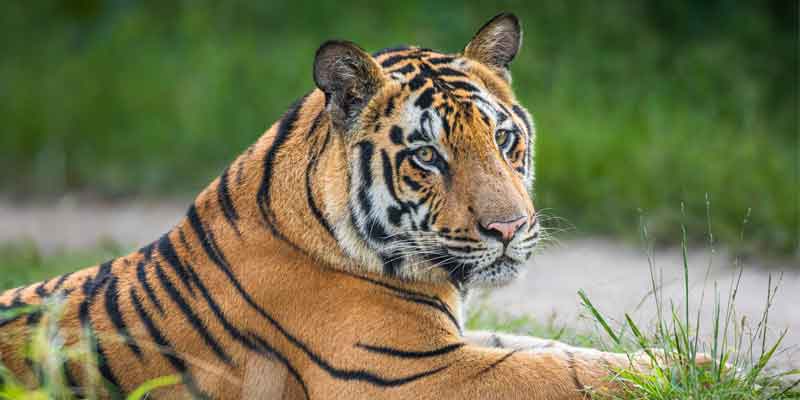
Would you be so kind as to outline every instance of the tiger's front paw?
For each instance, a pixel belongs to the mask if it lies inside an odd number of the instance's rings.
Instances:
[[[688,361],[685,355],[666,352],[662,349],[651,348],[646,350],[642,350],[634,354],[633,360],[637,369],[644,371],[649,371],[658,366],[664,368],[669,368],[675,366],[687,365]],[[711,355],[704,353],[697,353],[694,358],[694,364],[701,368],[711,368],[714,364],[714,359]],[[729,368],[726,364],[725,370]]]

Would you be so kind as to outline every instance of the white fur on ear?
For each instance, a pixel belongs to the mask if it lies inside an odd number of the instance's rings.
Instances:
[[[522,31],[520,21],[515,15],[508,13],[503,13],[494,17],[482,27],[478,31],[465,48],[464,55],[469,58],[482,63],[501,73],[506,79],[510,80],[508,69],[511,62],[521,47],[522,37]]]

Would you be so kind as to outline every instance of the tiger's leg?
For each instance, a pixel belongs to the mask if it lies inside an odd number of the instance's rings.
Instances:
[[[509,357],[527,358],[526,363],[534,363],[545,364],[550,359],[550,365],[541,365],[542,371],[555,372],[554,368],[567,373],[577,393],[584,393],[590,388],[601,391],[613,391],[619,389],[619,384],[613,383],[610,379],[617,370],[624,369],[634,369],[640,371],[649,371],[653,366],[653,358],[644,351],[628,354],[604,352],[595,349],[572,346],[559,341],[528,336],[516,335],[487,331],[469,331],[464,334],[466,341],[474,346],[495,349],[506,349],[505,355],[499,359],[496,364],[491,364],[492,369]],[[694,362],[701,366],[711,364],[714,360],[706,354],[698,353]],[[666,362],[663,351],[658,349],[649,349],[650,353],[661,366]],[[557,396],[551,398],[563,398]]]
[[[645,354],[637,354],[630,358],[623,354],[604,352],[598,350],[572,347],[555,341],[544,341],[534,338],[515,337],[529,340],[528,345],[548,346],[530,349],[514,348],[501,349],[472,346],[465,347],[464,359],[454,370],[462,370],[465,375],[456,379],[471,378],[461,394],[464,398],[529,399],[554,400],[585,399],[589,390],[608,393],[613,393],[621,389],[620,384],[611,380],[617,370],[630,368],[645,372],[651,368],[651,363]],[[515,344],[520,345],[523,341],[517,340]]]
[[[643,371],[650,370],[651,364],[645,356],[637,355],[630,359],[625,355],[585,349],[575,352],[559,348],[548,348],[533,350],[501,349],[464,344],[454,350],[435,356],[416,357],[409,359],[394,357],[388,360],[383,357],[371,363],[369,358],[362,358],[357,365],[369,365],[372,369],[381,368],[386,370],[376,377],[381,379],[363,381],[326,376],[324,372],[318,373],[310,386],[311,398],[394,399],[433,399],[437,400],[474,399],[576,400],[588,398],[587,391],[618,394],[622,384],[611,379],[617,369],[632,368]],[[398,374],[403,374],[403,378],[398,380]]]
[[[468,343],[483,347],[500,348],[522,350],[530,350],[548,348],[570,348],[571,346],[555,340],[539,338],[530,336],[516,335],[490,331],[466,331],[464,337]]]

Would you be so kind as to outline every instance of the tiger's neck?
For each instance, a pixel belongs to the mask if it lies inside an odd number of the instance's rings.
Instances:
[[[354,235],[347,208],[348,166],[341,137],[331,130],[331,124],[324,110],[324,95],[319,91],[315,91],[294,104],[260,139],[223,171],[220,177],[213,182],[197,197],[184,218],[169,235],[174,236],[186,235],[190,232],[198,237],[204,248],[210,247],[210,254],[247,254],[251,257],[273,258],[278,254],[290,254],[294,257],[305,257],[310,262],[322,263],[334,268],[351,271],[380,272],[380,264]],[[337,237],[344,237],[347,249]]]

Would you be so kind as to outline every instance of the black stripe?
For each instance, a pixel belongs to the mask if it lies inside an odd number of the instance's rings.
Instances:
[[[388,99],[386,107],[384,111],[384,115],[385,117],[389,117],[392,113],[394,111],[395,105],[398,95],[394,95]]]
[[[426,109],[430,107],[433,101],[434,89],[431,87],[423,91],[418,97],[415,101],[414,105],[422,109]]]
[[[198,215],[190,210],[188,216],[191,226],[206,255],[228,278],[237,288],[241,293],[243,290],[238,280],[233,274],[223,254],[217,247],[213,237],[210,232],[206,232]]]
[[[474,252],[479,251],[486,250],[486,248],[478,247],[472,247],[468,245],[446,245],[449,251],[450,250],[463,252],[468,254]]]
[[[251,349],[255,349],[255,346],[252,341],[229,321],[228,320],[218,303],[214,300],[209,291],[199,276],[190,265],[188,268],[194,283],[198,288],[201,294],[206,301],[207,304],[216,318],[231,337]]]
[[[418,52],[410,52],[410,53],[399,55],[392,56],[388,58],[381,62],[381,66],[384,68],[388,68],[404,60],[415,58],[418,58]]]
[[[45,287],[51,280],[51,278],[40,283],[35,289],[35,293],[39,298],[43,298],[47,297],[49,293],[46,291]]]
[[[394,69],[389,71],[391,73],[400,73],[404,75],[415,71],[415,67],[413,63],[408,63],[402,67]]]
[[[435,70],[436,74],[442,77],[454,76],[459,77],[467,77],[467,76],[464,72],[448,67],[442,67]]]
[[[566,350],[564,351],[568,358],[567,362],[570,374],[574,384],[576,388],[580,391],[584,391],[586,389],[581,382],[578,377],[577,372],[574,352]]]
[[[90,277],[85,280],[82,287],[84,298],[79,307],[79,319],[83,328],[90,328],[91,322],[89,318],[90,308],[94,298],[106,283],[107,283],[110,276],[110,271],[113,260],[111,260],[100,265],[96,274],[94,277]]]
[[[380,255],[383,265],[383,272],[385,276],[389,277],[393,277],[397,276],[397,272],[400,267],[402,262],[405,258],[401,255],[397,255],[394,253],[389,254],[382,254]]]
[[[62,286],[65,282],[73,273],[74,272],[70,272],[60,276],[53,288],[52,287],[51,293],[55,292],[62,287]]]
[[[193,379],[183,359],[176,355],[175,351],[170,343],[157,327],[152,319],[144,308],[136,292],[135,287],[130,287],[129,294],[135,309],[139,317],[153,341],[159,348],[159,353],[163,355],[177,371],[182,375],[183,381],[189,391],[194,397],[203,398],[209,397],[200,391],[195,384]]]
[[[237,234],[237,236],[242,236],[237,226],[238,215],[230,195],[228,181],[229,168],[226,167],[220,177],[220,180],[217,189],[217,198],[226,220]]]
[[[378,243],[384,243],[387,239],[388,235],[382,222],[370,216],[372,213],[373,204],[369,196],[369,189],[373,184],[373,178],[371,168],[371,162],[374,151],[374,146],[371,142],[365,141],[358,142],[360,157],[360,171],[361,179],[358,190],[358,204],[361,214],[368,219],[362,225],[356,217],[354,210],[350,210],[351,220],[363,237],[367,237]]]
[[[11,303],[6,307],[15,307],[19,305],[24,304],[21,299],[22,293],[29,286],[22,286],[15,289],[14,289]]]
[[[454,80],[456,81],[445,81],[446,85],[450,86],[453,89],[461,89],[468,92],[479,92],[478,88],[472,84],[464,81]]]
[[[157,245],[159,254],[175,272],[193,299],[195,296],[194,289],[190,282],[189,276],[172,243],[169,237],[169,232],[160,238]],[[194,204],[192,204],[189,212],[195,212]]]
[[[524,123],[527,135],[527,142],[525,156],[525,165],[527,170],[527,165],[530,161],[529,159],[530,145],[530,141],[533,133],[531,123],[523,109],[517,105],[513,105],[512,110]]]
[[[399,45],[401,46],[396,46],[382,49],[378,51],[373,53],[371,57],[376,58],[382,55],[394,52],[398,52],[405,51],[410,49],[411,48],[405,45]]]
[[[511,357],[511,356],[520,351],[520,349],[515,349],[510,351],[502,357],[482,370],[477,373],[474,377],[477,377],[486,373],[497,367],[497,366]]]
[[[110,367],[104,351],[99,340],[95,336],[90,316],[91,308],[95,298],[99,293],[114,277],[110,270],[114,260],[110,260],[100,265],[97,272],[94,277],[90,277],[85,280],[82,287],[84,298],[79,307],[79,319],[81,326],[88,334],[95,354],[97,358],[98,368],[103,378],[108,382],[115,387],[119,387],[119,382]]]
[[[164,309],[147,279],[147,271],[144,263],[140,262],[137,266],[137,278],[145,292],[145,293],[159,313],[163,316],[165,313]]]
[[[393,200],[397,203],[403,208],[402,202],[397,195],[395,187],[395,182],[391,166],[391,162],[388,154],[385,150],[381,150],[381,154],[383,171],[383,177],[388,190]]]
[[[425,83],[428,80],[422,75],[424,74],[417,74],[417,75],[413,77],[410,81],[407,82],[407,85],[411,91],[415,91],[422,87]]]
[[[173,301],[180,309],[187,320],[198,334],[202,337],[205,342],[214,352],[221,361],[228,365],[234,366],[234,362],[212,335],[207,328],[205,324],[196,314],[191,307],[181,295],[163,271],[163,270],[157,262],[154,267],[156,272],[156,275],[160,281],[163,287]]]
[[[317,130],[322,120],[324,115],[325,115],[324,108],[316,115],[310,127],[306,133],[307,138],[314,134]]]
[[[443,56],[441,57],[434,57],[428,58],[424,61],[426,61],[433,65],[444,64],[450,63],[454,61],[454,57],[448,56]]]
[[[83,398],[83,390],[72,373],[69,368],[69,361],[65,358],[62,362],[62,369],[65,382],[67,387],[73,395],[77,398]]]
[[[420,190],[422,186],[420,184],[409,177],[405,175],[404,174],[403,179],[403,180],[412,190],[416,191]]]
[[[143,356],[140,348],[133,337],[130,334],[119,308],[119,301],[118,280],[115,276],[111,280],[105,292],[105,304],[107,313],[118,334],[122,337],[129,349],[141,360]]]
[[[315,153],[311,149],[309,152],[309,164],[306,169],[305,179],[306,193],[306,197],[307,203],[313,215],[320,225],[322,225],[331,237],[335,238],[333,228],[330,223],[318,207],[314,199],[312,180],[312,176],[317,170],[319,158],[326,149],[330,139],[331,134],[328,132],[325,137],[323,144],[319,151]]]
[[[300,110],[308,95],[305,95],[294,103],[284,115],[280,121],[273,141],[264,158],[263,165],[263,174],[259,189],[257,193],[257,201],[263,222],[269,229],[273,235],[282,240],[288,242],[288,241],[276,227],[276,218],[274,212],[271,208],[271,183],[274,165],[277,154],[280,148],[285,142],[293,129],[299,115]]]
[[[22,315],[18,315],[11,318],[1,319],[0,320],[0,328],[12,323],[20,319],[21,319]]]
[[[460,332],[461,328],[455,316],[447,304],[442,301],[438,296],[432,296],[422,293],[398,287],[376,280],[362,276],[352,274],[348,274],[353,277],[387,289],[400,295],[399,298],[412,302],[428,306],[433,308],[445,314],[448,318]]]
[[[26,325],[30,327],[38,323],[42,317],[43,313],[41,309],[38,309],[28,314],[27,313]]]
[[[463,347],[466,343],[456,343],[444,346],[436,349],[425,351],[411,351],[403,350],[387,347],[367,345],[361,343],[357,343],[356,346],[370,352],[377,353],[399,358],[416,359],[434,357],[444,355],[450,353]]]
[[[104,350],[99,341],[94,340],[94,348],[97,358],[97,363],[100,374],[106,381],[112,385],[111,387],[105,386],[110,392],[112,398],[119,399],[123,398],[123,397],[120,391],[121,387],[117,378],[111,368]]]
[[[149,261],[152,257],[152,253],[157,242],[156,240],[156,242],[152,242],[147,245],[143,247],[139,250],[139,253],[143,255],[145,261]]]
[[[499,348],[503,348],[505,347],[499,335],[497,334],[492,334],[492,347]]]

